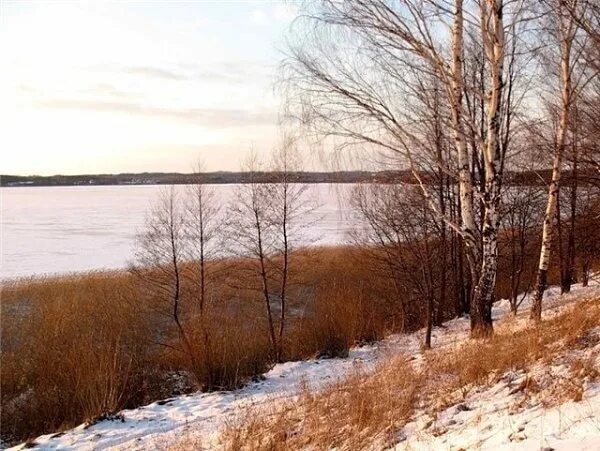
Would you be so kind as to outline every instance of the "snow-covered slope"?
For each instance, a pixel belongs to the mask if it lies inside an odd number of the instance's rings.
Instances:
[[[584,383],[582,387],[582,399],[575,402],[567,396],[577,387],[570,386],[570,366],[572,362],[590,358],[594,359],[596,368],[600,363],[600,326],[592,331],[596,345],[581,352],[576,350],[565,354],[549,364],[537,364],[528,371],[507,372],[494,386],[472,389],[462,401],[432,416],[422,413],[400,432],[396,450],[453,450],[466,449],[529,450],[533,451],[546,450],[600,450],[600,383]],[[529,384],[536,386],[528,389]]]
[[[342,378],[357,366],[366,371],[378,362],[395,354],[411,355],[417,366],[421,361],[420,345],[422,332],[409,335],[394,335],[379,343],[352,349],[349,358],[292,362],[276,365],[262,380],[237,391],[193,394],[162,401],[132,410],[125,410],[113,419],[105,420],[87,427],[83,425],[63,433],[40,436],[34,442],[39,449],[75,449],[82,450],[123,449],[165,449],[189,439],[207,448],[216,447],[219,428],[237,415],[242,407],[271,402],[295,396],[300,386],[308,384],[314,390]],[[461,405],[448,408],[433,419],[424,414],[419,415],[400,432],[398,449],[467,449],[471,447],[510,449],[600,449],[600,388],[599,384],[586,386],[582,401],[547,407],[533,399],[528,399],[521,410],[511,413],[510,408],[525,395],[514,387],[519,387],[528,375],[521,373],[506,374],[495,386],[473,390]],[[588,288],[575,287],[569,295],[559,296],[556,288],[548,291],[544,315],[555,314],[568,305],[584,297],[600,296],[600,285],[594,284]],[[467,318],[458,318],[433,331],[433,348],[455,345],[469,336],[469,322]],[[532,371],[539,377],[546,376],[551,378],[564,373],[569,357],[564,355],[565,360],[537,366]],[[493,314],[496,320],[509,313],[508,303],[502,300],[494,307]],[[526,322],[527,311],[514,320],[514,327],[522,327]],[[600,352],[600,349],[590,349],[586,352]],[[521,308],[527,310],[527,299]]]

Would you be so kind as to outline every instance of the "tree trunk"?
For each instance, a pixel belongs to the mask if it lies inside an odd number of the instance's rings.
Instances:
[[[487,336],[493,332],[491,311],[494,298],[498,260],[497,238],[499,221],[497,212],[500,198],[500,180],[498,174],[500,166],[500,122],[503,82],[504,46],[503,6],[501,1],[495,0],[488,3],[481,2],[481,21],[483,45],[486,57],[489,63],[490,85],[486,97],[486,131],[483,157],[485,172],[484,177],[483,204],[484,210],[483,215],[481,261],[480,269],[473,296],[471,311],[471,336],[476,337]]]
[[[557,244],[560,271],[561,293],[562,294],[565,292],[564,287],[566,275],[566,265],[564,256],[563,237],[563,231],[561,203],[561,190],[559,185],[556,203],[556,216]]]
[[[565,282],[563,287],[565,292],[570,292],[575,276],[575,261],[576,255],[575,240],[575,236],[577,217],[577,202],[578,180],[578,157],[576,144],[574,138],[573,151],[572,153],[573,161],[570,197],[570,219],[567,245],[566,268],[566,273]]]
[[[283,210],[282,225],[283,251],[283,263],[280,296],[281,305],[277,352],[276,358],[278,363],[282,361],[282,351],[285,322],[287,288],[289,267],[289,261],[288,222],[288,180],[283,181],[283,203],[282,208]]]
[[[591,266],[589,262],[585,260],[582,264],[582,285],[583,287],[587,287],[589,283],[590,268]]]
[[[431,339],[433,324],[433,310],[434,298],[432,294],[428,298],[426,312],[427,317],[426,320],[426,330],[424,344],[425,349],[431,349]]]
[[[543,225],[542,240],[538,269],[537,282],[532,304],[530,318],[536,322],[541,321],[542,301],[547,284],[547,275],[550,261],[553,225],[555,215],[561,175],[562,161],[569,122],[569,116],[572,97],[571,66],[571,47],[574,36],[572,30],[573,24],[571,19],[569,30],[565,30],[563,25],[561,40],[561,97],[562,105],[557,135],[552,175]],[[558,10],[559,20],[563,21],[562,3],[558,1]]]
[[[462,0],[455,0],[454,23],[452,33],[452,100],[451,105],[455,142],[457,153],[459,177],[459,194],[463,236],[465,242],[474,252],[477,247],[475,219],[473,205],[473,190],[472,179],[469,166],[469,157],[465,138],[462,109],[463,99],[463,30],[464,24]]]
[[[490,211],[486,211],[484,222],[481,271],[477,280],[471,304],[471,336],[476,337],[489,336],[493,331],[491,312],[494,294],[497,270],[497,259],[498,255],[497,246],[497,231],[495,215],[495,210]]]
[[[277,353],[277,342],[271,306],[271,302],[268,284],[268,277],[266,265],[266,257],[263,250],[262,233],[262,226],[258,211],[257,209],[254,212],[257,237],[257,244],[261,278],[263,299],[265,303],[269,330],[269,335],[272,353],[272,357],[275,358]]]

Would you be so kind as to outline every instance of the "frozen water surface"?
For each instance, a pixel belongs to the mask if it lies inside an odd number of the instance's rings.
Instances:
[[[159,192],[165,186],[148,185],[144,186],[90,186],[1,188],[1,278],[7,278],[98,269],[125,268],[133,256],[136,232],[142,228],[146,214]],[[342,200],[352,187],[346,185],[336,186],[325,184],[309,185],[306,195],[317,203],[318,208],[312,212],[311,225],[304,235],[306,242],[321,244],[335,244],[346,240],[350,225],[348,208]],[[225,204],[235,195],[236,185],[213,185],[219,204]],[[178,186],[177,190],[185,190],[185,186]]]

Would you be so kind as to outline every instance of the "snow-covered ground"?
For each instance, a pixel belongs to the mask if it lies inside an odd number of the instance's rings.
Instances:
[[[596,368],[600,363],[600,344],[596,344],[582,352],[574,351],[561,356],[549,364],[538,363],[526,371],[513,371],[504,374],[497,383],[491,386],[474,388],[460,402],[432,416],[422,412],[400,432],[395,450],[445,450],[476,449],[549,451],[554,450],[600,451],[600,382],[588,382],[583,384],[582,400],[576,402],[570,400],[564,391],[570,384],[570,363],[575,359],[594,359]],[[591,331],[596,337],[595,343],[600,343],[600,327]],[[536,381],[534,390],[527,390],[528,381]],[[553,401],[558,405],[545,405]]]
[[[494,386],[472,390],[463,401],[437,414],[435,419],[425,413],[404,427],[400,435],[401,443],[396,446],[395,450],[455,450],[462,449],[529,450],[534,451],[549,450],[600,450],[600,383],[591,383],[586,386],[581,402],[568,401],[553,407],[544,407],[543,397],[534,395],[523,389],[528,378],[545,381],[569,377],[568,366],[569,356],[564,356],[561,361],[551,365],[535,365],[531,370],[506,373]],[[600,353],[600,345],[586,351]],[[600,327],[594,332],[600,335]]]
[[[135,235],[143,227],[146,216],[151,206],[164,186],[154,185],[138,185],[134,186],[81,186],[0,188],[0,219],[2,235],[2,251],[0,255],[0,279],[43,275],[50,267],[54,273],[61,274],[79,271],[126,268],[134,253]],[[318,207],[308,210],[305,215],[308,226],[302,235],[302,244],[338,244],[346,242],[348,232],[356,222],[347,206],[341,201],[352,189],[352,184],[310,184],[303,200]],[[236,196],[236,185],[210,185],[220,206],[225,205]],[[177,191],[183,193],[186,189],[186,185],[177,185]]]
[[[83,425],[63,433],[40,436],[35,441],[39,449],[75,449],[82,450],[123,449],[166,449],[185,439],[191,439],[207,448],[216,447],[216,439],[221,426],[235,418],[243,407],[292,398],[303,384],[317,389],[342,378],[357,366],[366,372],[375,364],[395,354],[412,356],[417,366],[421,361],[420,344],[423,332],[412,334],[391,336],[379,343],[352,349],[348,358],[292,362],[276,365],[262,380],[237,391],[186,395],[125,411],[114,419],[101,421],[90,426]],[[521,384],[527,374],[516,372],[505,375],[495,386],[475,389],[468,395],[461,407],[453,406],[440,413],[433,421],[424,414],[420,414],[400,432],[399,449],[545,449],[600,449],[600,384],[590,384],[586,388],[581,402],[569,402],[548,409],[530,399],[523,409],[515,412],[509,411],[524,394],[513,389]],[[568,305],[581,299],[600,296],[600,284],[594,281],[589,288],[575,287],[569,295],[559,296],[556,287],[547,291],[544,315],[556,314]],[[458,318],[433,331],[433,348],[456,345],[469,336],[469,322],[467,318]],[[535,367],[531,371],[538,376],[554,377],[563,374],[568,363],[564,361]],[[509,313],[508,302],[502,300],[494,307],[493,314],[496,320]],[[515,320],[515,328],[526,323],[527,298],[521,307],[524,311]],[[587,352],[600,351],[597,346]],[[595,331],[600,334],[600,327]]]

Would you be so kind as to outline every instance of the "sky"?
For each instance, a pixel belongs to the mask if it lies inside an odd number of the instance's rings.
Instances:
[[[280,135],[277,118],[281,101],[275,91],[277,67],[283,55],[286,32],[297,13],[294,2],[190,1],[30,1],[0,0],[0,174],[33,175],[167,171],[190,172],[198,158],[203,160],[206,170],[238,170],[245,155],[251,150],[268,153],[276,144]]]

